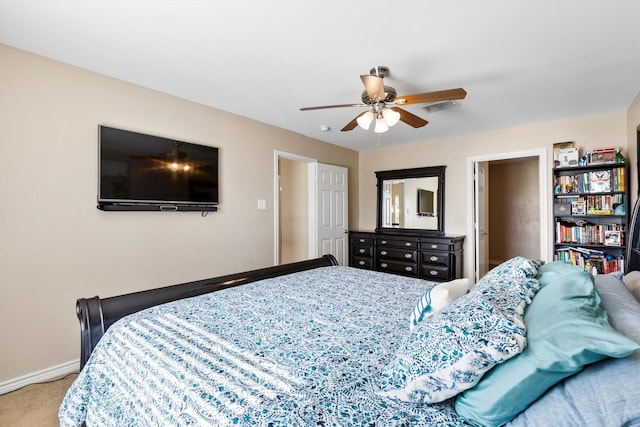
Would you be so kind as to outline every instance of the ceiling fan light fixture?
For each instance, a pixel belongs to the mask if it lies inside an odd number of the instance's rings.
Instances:
[[[375,133],[383,133],[389,130],[389,128],[387,124],[384,119],[385,118],[377,118],[374,130]]]
[[[400,115],[401,114],[396,111],[391,109],[385,108],[382,113],[385,122],[388,127],[391,127],[398,123],[400,119]]]
[[[373,112],[369,111],[367,111],[367,112],[359,116],[356,120],[359,126],[365,130],[369,129],[370,125],[373,120],[374,116]]]

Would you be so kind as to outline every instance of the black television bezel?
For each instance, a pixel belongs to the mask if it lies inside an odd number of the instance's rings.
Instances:
[[[431,217],[435,217],[435,192],[431,190],[424,189],[418,188],[417,191],[417,199],[416,210],[418,216]],[[432,207],[431,212],[425,212],[421,211],[421,199],[422,201],[421,194],[424,193],[431,193],[432,204],[431,202]]]
[[[112,126],[100,124],[98,127],[98,177],[97,200],[97,209],[104,211],[191,211],[204,212],[217,211],[219,206],[219,198],[220,194],[219,181],[220,172],[219,163],[219,147],[212,146],[179,140],[146,133],[139,132]],[[139,135],[146,138],[156,138],[162,140],[175,142],[195,146],[204,147],[216,152],[216,157],[218,162],[217,171],[217,179],[218,183],[217,194],[217,201],[213,202],[158,200],[119,199],[101,198],[101,191],[102,181],[101,177],[102,155],[102,128],[111,129],[128,133],[134,135]]]

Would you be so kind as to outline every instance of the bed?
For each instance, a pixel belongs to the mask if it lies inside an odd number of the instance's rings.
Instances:
[[[77,311],[81,327],[81,371],[59,407],[60,426],[99,425],[154,426],[176,425],[263,426],[434,426],[492,425],[529,426],[616,426],[640,424],[640,305],[617,275],[591,277],[578,268],[561,262],[545,263],[517,256],[497,267],[473,286],[463,280],[441,283],[336,265],[331,255],[319,259],[105,299],[96,297],[78,300]]]

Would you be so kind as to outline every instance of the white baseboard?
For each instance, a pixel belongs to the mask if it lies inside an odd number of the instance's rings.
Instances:
[[[0,395],[16,390],[28,385],[54,380],[72,373],[79,371],[80,365],[79,359],[74,360],[20,377],[0,383]]]

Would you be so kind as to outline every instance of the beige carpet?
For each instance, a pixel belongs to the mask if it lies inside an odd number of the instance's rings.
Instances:
[[[59,406],[67,390],[78,375],[73,374],[59,380],[41,384],[30,385],[23,388],[0,396],[0,427],[54,427],[59,425],[57,416]]]

